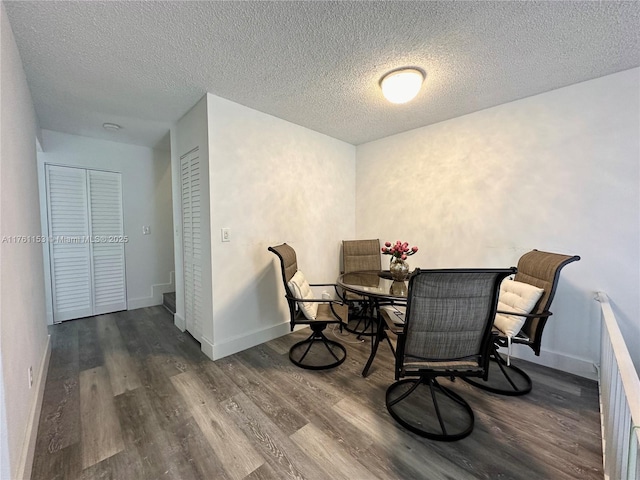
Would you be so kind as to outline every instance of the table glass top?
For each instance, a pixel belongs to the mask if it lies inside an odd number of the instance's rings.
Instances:
[[[390,278],[387,271],[380,272],[374,271],[366,271],[364,272],[355,272],[342,274],[338,277],[337,284],[348,291],[365,296],[395,299],[406,299],[408,291],[408,281],[400,282],[395,281]]]

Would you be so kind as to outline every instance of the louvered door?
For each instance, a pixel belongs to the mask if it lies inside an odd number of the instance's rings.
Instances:
[[[201,221],[202,217],[201,161],[198,146],[187,153],[181,156],[181,187],[183,238],[185,305],[185,317],[186,329],[197,339],[201,341],[203,312],[203,297],[202,268],[203,262]]]
[[[126,296],[121,174],[76,168],[47,165],[46,174],[50,261],[54,322],[111,312],[126,309]]]
[[[53,166],[47,166],[47,182],[49,237],[54,322],[93,315],[92,288],[92,279],[90,257],[88,209],[86,171],[81,169]]]
[[[91,257],[93,276],[93,296],[94,314],[99,314],[122,310],[126,308],[124,245],[124,236],[121,183],[120,174],[116,173],[87,170],[88,180],[91,247]]]

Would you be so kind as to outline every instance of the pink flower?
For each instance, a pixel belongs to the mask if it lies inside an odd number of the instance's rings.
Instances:
[[[418,250],[418,246],[410,247],[408,242],[403,242],[399,240],[393,244],[390,242],[385,242],[385,247],[382,247],[381,250],[383,254],[391,255],[402,260],[406,260],[408,256],[415,254]]]

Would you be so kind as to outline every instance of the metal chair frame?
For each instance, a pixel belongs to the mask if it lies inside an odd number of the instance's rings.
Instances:
[[[544,293],[530,314],[518,315],[526,318],[525,323],[518,335],[511,338],[511,343],[525,345],[531,348],[536,356],[540,356],[543,330],[552,313],[549,309],[554,298],[557,288],[561,271],[566,265],[580,260],[580,256],[571,256],[541,251],[534,249],[521,257],[518,263],[518,272],[513,280],[532,284],[542,288],[546,284],[551,285]],[[490,371],[488,378],[481,381],[474,379],[466,379],[467,383],[493,393],[510,396],[519,396],[527,394],[532,390],[533,382],[528,374],[508,360],[500,353],[499,349],[508,347],[508,338],[498,330],[494,328],[494,341],[492,345]],[[551,278],[538,278],[542,275],[532,272],[531,264],[535,265],[538,260],[542,262],[552,262],[553,270]],[[509,386],[505,388],[503,378]],[[498,312],[508,314],[513,314],[513,312]]]
[[[422,271],[418,269],[410,278],[404,329],[397,331],[398,340],[396,350],[395,374],[396,382],[389,386],[386,392],[386,406],[391,416],[401,425],[417,435],[440,441],[457,441],[467,436],[473,431],[475,419],[472,409],[462,397],[452,390],[442,385],[437,381],[438,377],[460,378],[475,377],[486,378],[488,370],[489,357],[492,340],[492,325],[496,310],[500,283],[506,277],[516,272],[515,268],[509,269],[455,269]],[[413,351],[409,356],[406,351],[407,340],[412,333],[411,327],[412,322],[418,321],[413,314],[415,283],[421,275],[428,275],[432,273],[449,275],[464,274],[485,274],[484,281],[490,281],[491,292],[486,291],[490,304],[486,304],[485,318],[479,318],[477,322],[482,322],[481,337],[478,351],[469,357],[461,358],[418,358]],[[419,395],[418,388],[425,384],[429,390],[440,431],[435,431],[424,426],[427,422],[412,423],[405,418],[396,406],[413,395]],[[451,408],[444,412],[438,403],[437,394],[441,394],[452,400],[457,414],[464,419],[463,427],[453,430],[449,426],[444,414],[451,413]],[[450,363],[462,360],[475,366],[471,368],[462,366],[454,367]],[[397,396],[397,390],[409,385],[408,390]],[[419,319],[423,322],[429,322],[429,317]]]
[[[276,255],[280,261],[281,272],[290,314],[290,326],[292,332],[296,325],[309,325],[312,332],[306,339],[296,343],[289,350],[290,361],[300,368],[312,370],[321,370],[335,368],[344,362],[346,358],[346,348],[338,342],[328,339],[323,332],[329,324],[340,324],[341,329],[346,319],[342,319],[335,309],[337,305],[344,306],[342,302],[324,299],[304,299],[296,298],[289,288],[288,283],[297,269],[297,257],[293,248],[285,243],[278,246],[268,248],[268,250]],[[308,320],[297,306],[297,302],[328,304],[334,319]],[[314,345],[322,345],[336,361],[326,364],[317,365],[303,362]],[[296,268],[288,279],[287,268],[283,254],[286,250],[294,259],[290,266]],[[337,284],[309,284],[313,287],[333,286],[338,296]],[[297,350],[304,350],[301,356],[296,355]]]
[[[379,239],[371,239],[369,240],[343,240],[342,273],[349,273],[357,271],[381,271],[380,247],[380,243]],[[374,318],[374,302],[365,297],[361,299],[352,300],[347,298],[347,294],[343,292],[342,299],[352,307],[359,307],[351,317],[357,319],[357,324],[353,327],[345,324],[344,329],[351,333],[356,334],[358,339],[364,336],[375,336],[376,332],[375,328],[377,324]],[[358,263],[349,261],[346,257],[370,256],[374,256],[377,255],[378,262],[373,261],[364,265],[365,268],[355,267],[352,263]],[[346,251],[357,250],[359,245],[362,246],[368,243],[371,248],[370,252],[363,254],[356,254],[350,255]],[[363,323],[365,324],[360,328]]]

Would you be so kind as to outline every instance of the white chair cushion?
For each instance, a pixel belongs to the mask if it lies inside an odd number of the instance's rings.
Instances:
[[[544,290],[529,284],[506,279],[501,284],[497,310],[525,314],[530,313],[542,295]],[[508,337],[513,337],[519,333],[526,320],[526,317],[497,313],[493,324]]]
[[[315,298],[312,290],[303,273],[299,269],[288,283],[289,288],[295,297],[301,299],[313,299]],[[298,302],[298,305],[307,319],[312,320],[316,319],[318,308],[318,303],[312,302]]]

